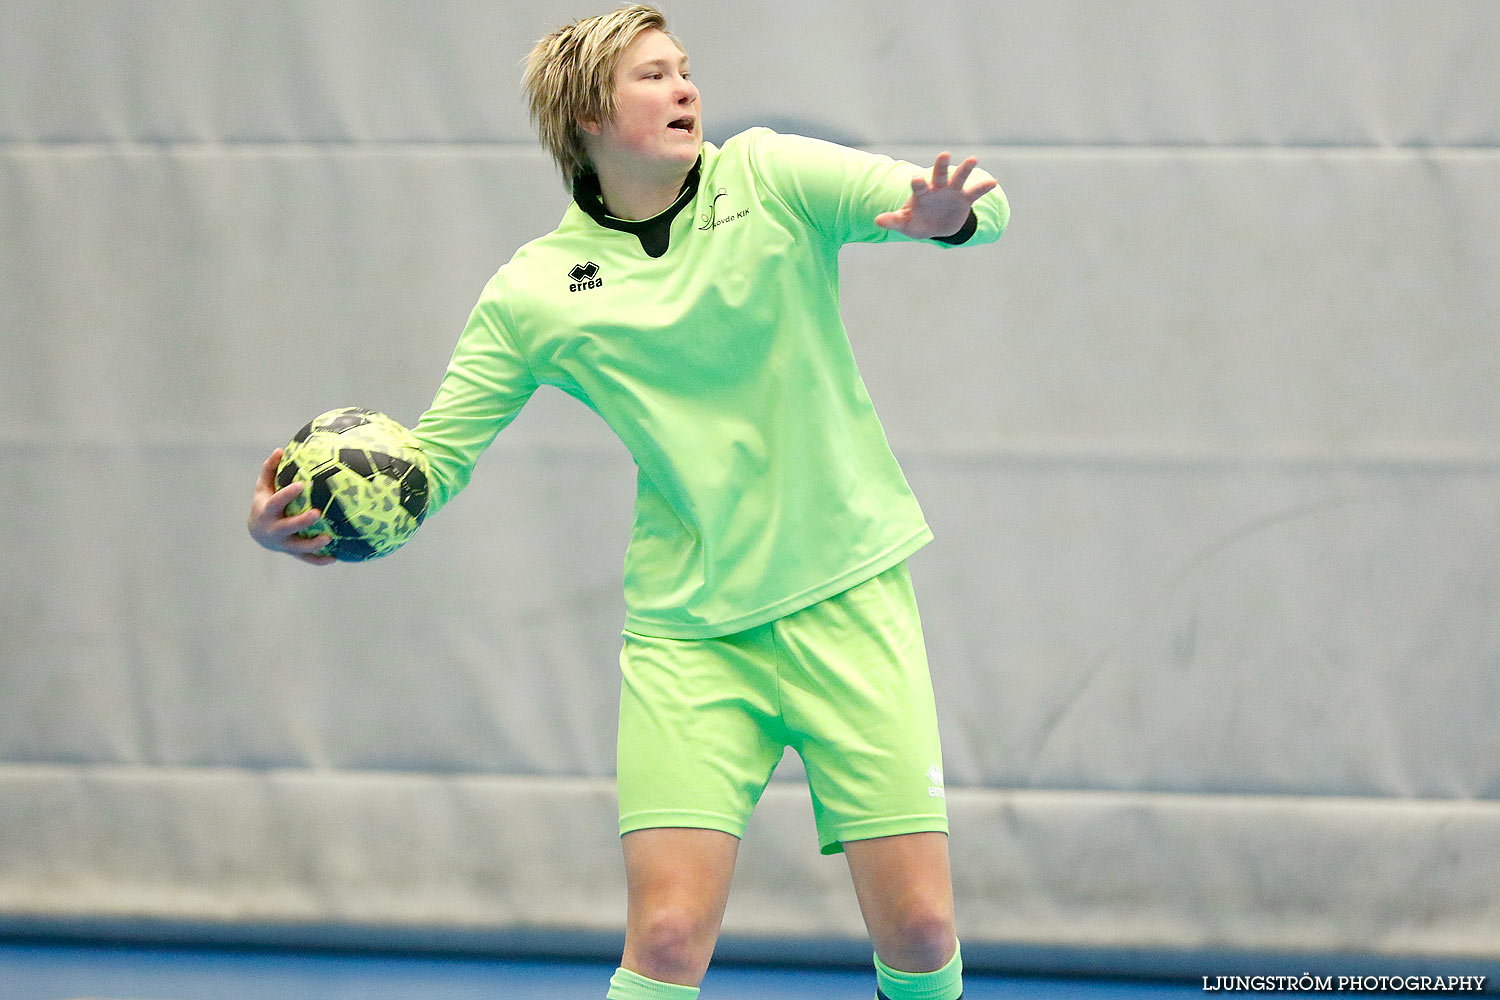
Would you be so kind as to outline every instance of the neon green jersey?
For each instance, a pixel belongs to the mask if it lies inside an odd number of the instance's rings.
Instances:
[[[894,457],[856,367],[839,308],[838,253],[845,242],[905,239],[875,225],[874,216],[905,204],[919,166],[810,139],[754,128],[717,147],[708,143],[677,204],[656,219],[634,224],[611,219],[584,183],[556,231],[522,247],[486,286],[464,330],[433,404],[413,429],[430,462],[430,511],[436,511],[466,485],[478,457],[541,384],[555,385],[597,411],[626,445],[638,466],[638,491],[624,577],[628,631],[670,638],[701,638],[734,633],[775,619],[852,587],[904,559],[932,538],[919,507]],[[969,244],[997,239],[1008,220],[1009,207],[998,189],[979,200],[964,233]]]

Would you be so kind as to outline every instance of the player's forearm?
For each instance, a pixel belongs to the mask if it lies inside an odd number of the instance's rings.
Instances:
[[[466,487],[479,458],[519,409],[501,407],[493,393],[487,391],[483,379],[456,363],[447,373],[432,404],[411,430],[429,463],[429,515],[434,513]]]
[[[501,329],[504,318],[493,283],[473,311],[432,402],[412,430],[429,463],[429,514],[437,511],[468,484],[476,463],[500,431],[514,419],[536,388],[529,370]]]

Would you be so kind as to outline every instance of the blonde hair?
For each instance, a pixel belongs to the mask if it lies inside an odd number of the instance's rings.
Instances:
[[[609,122],[616,112],[613,77],[619,57],[641,32],[652,28],[665,32],[680,49],[681,45],[666,29],[665,15],[653,6],[634,3],[603,15],[584,18],[559,28],[538,41],[527,58],[522,82],[528,97],[531,119],[542,143],[557,164],[567,183],[590,166],[579,121]]]

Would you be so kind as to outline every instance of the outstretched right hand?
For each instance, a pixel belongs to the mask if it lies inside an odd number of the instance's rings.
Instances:
[[[336,561],[333,556],[317,554],[333,540],[326,534],[307,538],[301,537],[297,534],[307,530],[321,518],[321,511],[311,508],[294,516],[285,516],[285,509],[291,501],[303,492],[302,482],[294,482],[277,491],[275,484],[275,475],[284,451],[278,447],[266,460],[255,485],[247,526],[252,538],[267,549],[287,553],[312,565],[326,565]]]

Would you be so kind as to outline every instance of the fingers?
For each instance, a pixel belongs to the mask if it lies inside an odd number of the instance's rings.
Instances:
[[[263,464],[256,483],[255,490],[257,494],[264,492],[268,494],[274,490],[275,475],[283,454],[283,449],[277,448],[270,455]]]
[[[252,504],[252,518],[268,517],[272,519],[281,517],[287,505],[297,496],[301,494],[303,488],[300,482],[294,482],[277,491],[275,484],[275,478],[283,453],[283,449],[277,448],[264,462],[255,485]]]
[[[971,202],[998,187],[998,181],[993,178],[984,178],[972,186],[968,184],[970,176],[978,163],[977,158],[972,156],[965,159],[954,174],[952,182]]]
[[[286,538],[283,543],[283,551],[303,558],[310,557],[315,557],[320,560],[334,561],[334,557],[330,555],[323,555],[322,552],[333,540],[329,534],[320,534],[315,536],[305,537],[294,535]]]
[[[970,188],[964,189],[963,194],[966,201],[971,205],[981,197],[997,188],[998,182],[993,179],[987,179]]]
[[[930,178],[919,175],[913,178],[912,185],[914,196],[920,198],[934,192],[950,190],[961,194],[971,203],[997,187],[999,183],[992,178],[984,179],[969,188],[968,183],[973,170],[978,166],[978,157],[968,156],[955,167],[951,166],[951,154],[945,150],[937,155]]]
[[[261,533],[287,551],[307,552],[317,550],[332,540],[327,534],[317,536],[318,544],[310,544],[314,540],[298,537],[303,533],[313,529],[322,518],[321,510],[311,507],[292,516],[284,516],[285,501],[277,506],[268,504],[261,519]],[[301,492],[301,483],[294,483],[281,492],[289,492],[293,498]]]
[[[947,187],[961,192],[972,201],[998,187],[998,182],[991,177],[979,182],[972,188],[968,186],[969,178],[978,164],[978,157],[970,156],[961,161],[956,168],[952,168],[950,174],[951,155],[945,151],[937,156],[934,165],[931,187],[934,190]]]
[[[290,518],[283,518],[252,528],[252,535],[259,544],[268,549],[285,553],[315,565],[322,565],[336,561],[332,556],[323,554],[323,550],[334,540],[327,532],[307,537],[301,534],[311,529],[319,521],[320,511],[311,510]]]
[[[291,502],[304,492],[304,486],[303,481],[295,481],[269,495],[265,500],[263,510],[271,518],[282,518]],[[298,514],[299,519],[304,515]]]
[[[312,565],[329,565],[337,560],[320,552],[334,540],[326,533],[304,538],[302,533],[311,530],[321,520],[322,512],[313,507],[292,516],[285,516],[286,507],[305,491],[304,483],[295,481],[278,490],[275,486],[276,473],[283,455],[283,449],[277,448],[264,462],[256,482],[248,524],[249,532],[254,540],[265,548],[286,553]]]
[[[939,189],[949,185],[949,167],[951,156],[949,152],[945,151],[938,154],[935,160],[932,175],[932,188]]]
[[[969,176],[977,165],[978,161],[976,157],[971,156],[964,159],[953,172],[950,183],[955,187],[961,190],[965,190]]]
[[[272,524],[268,533],[280,538],[286,538],[308,530],[318,523],[322,515],[321,511],[315,508],[310,508],[293,516],[288,517],[277,514],[266,519]]]
[[[321,517],[321,512],[313,508],[292,517],[258,514],[252,515],[249,525],[250,532],[257,542],[268,548],[291,552],[316,551],[332,540],[329,535],[317,535],[321,542],[312,545],[309,539],[302,538],[301,534],[315,528]]]
[[[276,522],[268,533],[268,541],[261,542],[268,547],[279,550],[315,565],[323,565],[336,561],[334,556],[323,554],[323,550],[334,540],[327,532],[305,537],[303,533],[313,528],[321,518],[321,511],[312,509],[290,518],[283,518]]]
[[[911,179],[912,195],[906,204],[897,210],[878,214],[874,220],[877,226],[918,238],[955,233],[962,225],[973,203],[999,185],[993,178],[986,178],[968,186],[978,162],[977,157],[969,156],[954,167],[950,151],[943,151],[936,156],[930,176],[918,174]]]
[[[296,480],[277,490],[276,485],[276,473],[283,455],[283,449],[279,448],[272,452],[263,465],[256,487],[253,509],[254,513],[273,519],[283,517],[286,508],[293,500],[304,492],[304,483]]]

